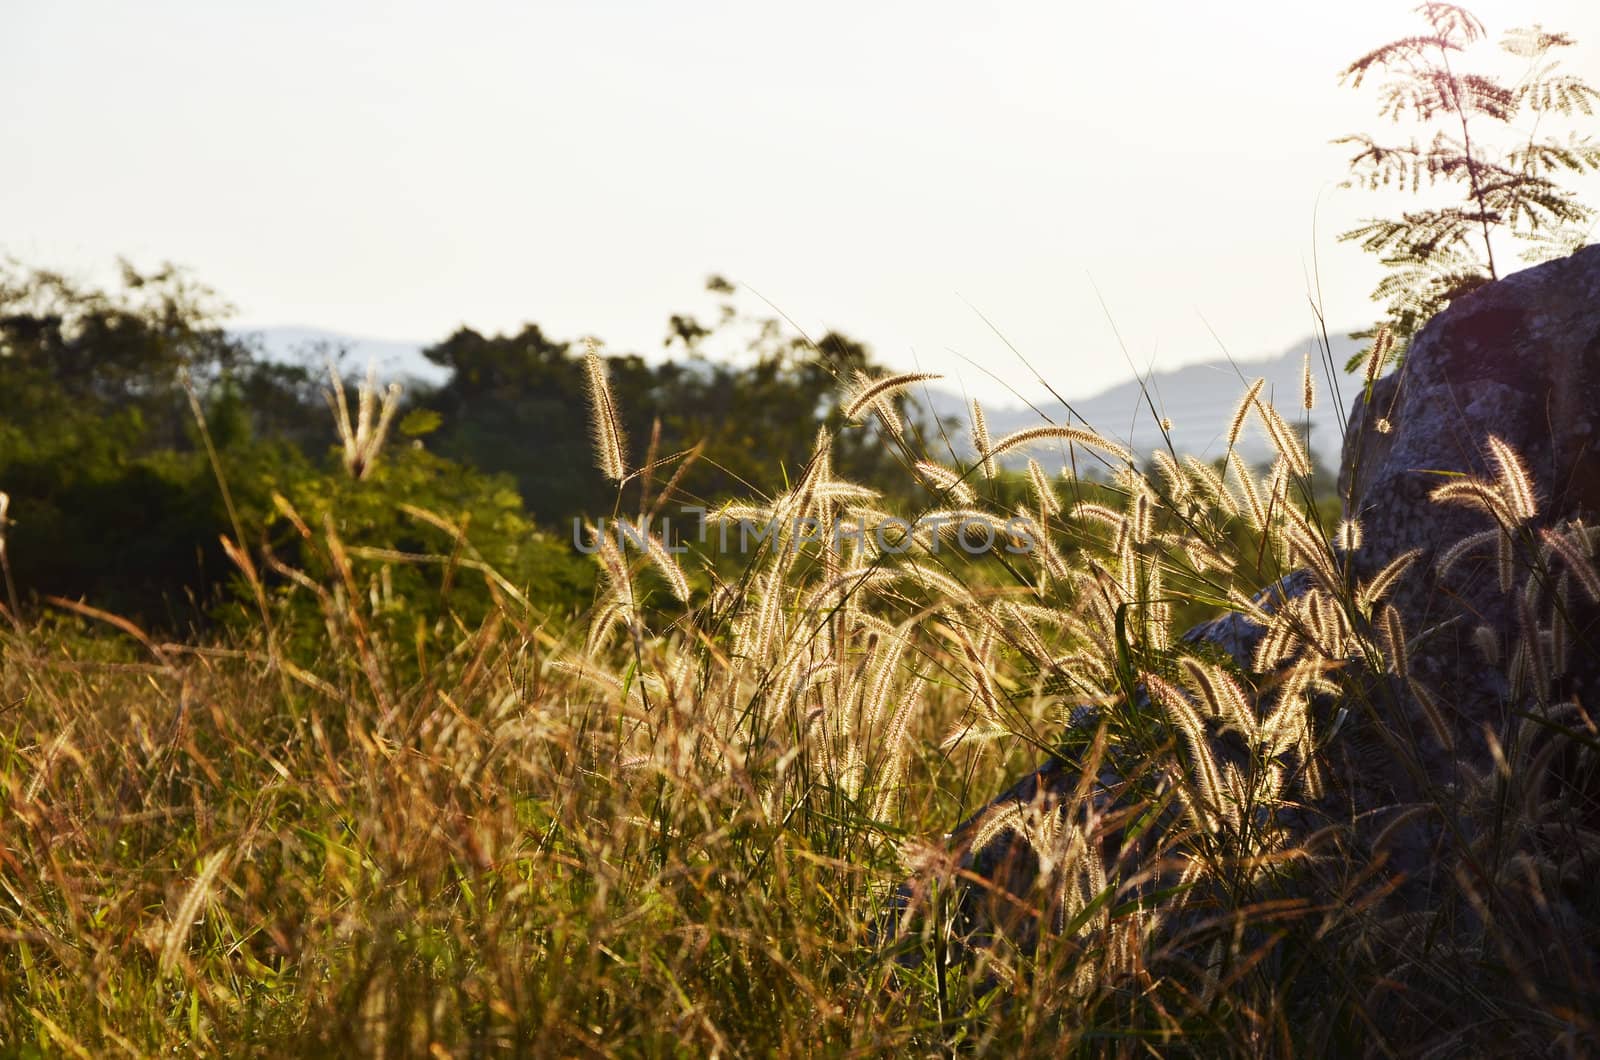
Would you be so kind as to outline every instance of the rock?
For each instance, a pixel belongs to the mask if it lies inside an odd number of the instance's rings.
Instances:
[[[1477,627],[1485,627],[1507,652],[1518,631],[1514,594],[1501,591],[1494,548],[1486,548],[1441,577],[1435,561],[1455,543],[1496,526],[1484,512],[1462,505],[1433,503],[1428,496],[1435,488],[1465,475],[1493,480],[1499,471],[1488,441],[1497,437],[1517,453],[1531,478],[1539,509],[1516,536],[1525,539],[1519,566],[1526,566],[1541,529],[1600,512],[1600,244],[1479,288],[1454,303],[1421,330],[1402,368],[1375,383],[1369,400],[1355,399],[1339,471],[1346,516],[1361,522],[1366,543],[1355,559],[1368,574],[1409,549],[1423,549],[1423,561],[1392,599],[1413,638],[1423,638],[1414,662],[1422,679],[1457,688],[1447,719],[1461,745],[1480,748],[1485,723],[1500,731],[1507,688],[1501,666],[1487,664],[1472,643]],[[1441,752],[1428,765],[1443,780],[1453,771]]]
[[[1447,854],[1472,845],[1485,822],[1473,798],[1513,744],[1525,754],[1541,734],[1527,715],[1549,720],[1600,701],[1600,613],[1540,534],[1553,529],[1582,544],[1568,529],[1575,520],[1600,520],[1600,245],[1475,289],[1435,317],[1415,339],[1403,366],[1354,400],[1339,475],[1346,516],[1360,521],[1364,542],[1351,561],[1357,575],[1365,579],[1411,549],[1422,556],[1390,597],[1410,642],[1408,671],[1373,678],[1347,712],[1331,702],[1322,720],[1350,718],[1327,748],[1334,785],[1316,798],[1301,797],[1288,826],[1297,841],[1329,821],[1347,824],[1353,847],[1368,855],[1374,836],[1382,832],[1387,872],[1407,882],[1395,900],[1412,909],[1434,900],[1455,862]],[[1044,764],[963,823],[952,834],[944,879],[988,882],[963,888],[957,924],[980,939],[1003,932],[1026,949],[1042,916],[1063,919],[1034,848],[1010,828],[974,851],[976,833],[996,811],[1010,806],[1034,818],[1057,813],[1072,821],[1115,814],[1126,774],[1113,748],[1087,785],[1069,754]],[[1515,451],[1530,478],[1537,510],[1508,528],[1514,575],[1510,593],[1502,588],[1498,545],[1488,539],[1443,574],[1437,562],[1457,543],[1497,527],[1482,507],[1431,500],[1435,488],[1470,477],[1497,484],[1508,473],[1490,438]],[[1228,614],[1189,630],[1186,642],[1213,647],[1247,671],[1263,628],[1242,614]],[[1307,592],[1311,579],[1300,571],[1257,597],[1267,607]],[[1524,651],[1520,680],[1508,679],[1506,664],[1522,643],[1549,657],[1541,667]],[[1140,852],[1120,849],[1120,833],[1105,833],[1097,857],[1135,859]],[[914,878],[900,893],[907,919],[922,897],[925,882]],[[1418,816],[1398,812],[1421,803],[1431,808]],[[1529,612],[1539,630],[1527,636]]]

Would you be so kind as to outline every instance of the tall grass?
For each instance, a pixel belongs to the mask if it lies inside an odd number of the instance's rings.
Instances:
[[[686,567],[649,518],[674,500],[668,458],[631,472],[603,370],[590,358],[599,467],[642,501],[627,529],[590,527],[604,588],[581,626],[555,624],[477,555],[445,514],[413,512],[456,540],[439,577],[480,579],[495,605],[480,625],[451,613],[400,615],[381,589],[384,564],[441,559],[347,545],[332,519],[315,528],[280,499],[327,578],[233,549],[263,613],[255,635],[219,644],[160,644],[129,622],[74,602],[0,634],[0,769],[6,800],[0,862],[0,1043],[8,1052],[431,1055],[1198,1052],[1261,1055],[1580,1044],[1597,982],[1587,956],[1599,918],[1581,883],[1594,853],[1594,727],[1580,702],[1553,697],[1578,638],[1577,605],[1600,596],[1591,528],[1533,525],[1535,495],[1512,451],[1490,448],[1499,477],[1444,486],[1437,499],[1481,508],[1486,530],[1443,557],[1445,567],[1490,548],[1521,617],[1496,661],[1529,709],[1469,790],[1440,790],[1426,765],[1437,746],[1484,739],[1450,717],[1451,688],[1427,687],[1407,665],[1419,637],[1390,599],[1423,559],[1413,553],[1361,578],[1358,527],[1325,520],[1297,434],[1253,385],[1232,420],[1223,466],[1161,452],[1146,475],[1124,448],[1080,425],[1043,425],[991,441],[974,403],[971,465],[927,453],[888,399],[923,376],[851,381],[846,410],[871,420],[928,496],[921,511],[885,512],[876,493],[835,477],[826,433],[782,493],[711,512],[711,524],[773,527],[730,577],[725,563]],[[393,410],[368,384],[352,427],[341,394],[334,405],[353,476],[372,464]],[[1379,757],[1415,784],[1411,799],[1356,817],[1353,794]],[[1048,448],[1069,468],[1100,466],[1102,483],[1028,462],[1025,503],[1007,505],[1002,455]],[[1430,841],[1429,893],[1414,901],[1388,852],[1414,833]],[[1175,615],[1228,610],[1248,653],[1183,636]],[[1280,454],[1261,472],[1230,453],[1252,417]],[[310,600],[322,646],[290,657],[283,632]],[[987,798],[1041,760],[1051,765],[990,806]],[[1398,725],[1401,701],[1421,705],[1424,729]]]

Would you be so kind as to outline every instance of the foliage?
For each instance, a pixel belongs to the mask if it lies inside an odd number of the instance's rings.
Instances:
[[[569,545],[578,517],[605,512],[615,501],[589,472],[581,431],[583,368],[567,343],[551,341],[533,324],[516,336],[486,338],[464,329],[427,353],[453,372],[443,387],[407,399],[361,387],[356,409],[330,423],[328,405],[341,399],[308,367],[264,361],[221,329],[228,308],[214,294],[171,266],[146,275],[124,265],[119,289],[107,292],[46,272],[10,268],[0,279],[0,378],[6,402],[0,424],[0,483],[13,498],[10,556],[22,596],[83,598],[166,630],[205,628],[219,616],[242,621],[257,605],[229,592],[224,536],[264,539],[296,558],[275,494],[317,518],[337,509],[359,547],[402,546],[423,555],[438,555],[442,533],[403,513],[405,507],[430,511],[471,530],[475,548],[557,615],[581,604],[593,573]],[[654,366],[635,356],[606,358],[608,372],[627,404],[634,467],[700,445],[699,457],[676,484],[680,497],[708,504],[764,481],[773,488],[804,461],[819,427],[840,424],[834,380],[872,367],[866,349],[836,334],[823,337],[816,351],[769,320],[743,321],[729,302],[715,327],[675,316],[670,334],[682,357]],[[839,460],[869,479],[887,480],[895,459],[864,433],[840,441]],[[396,573],[397,607],[433,606],[419,569]],[[725,332],[745,334],[748,347],[737,363],[713,363],[702,347]],[[397,417],[400,465],[388,472],[376,461],[391,418]],[[468,616],[481,616],[490,601],[481,588],[450,591]],[[651,467],[631,481],[641,506],[662,486]],[[200,405],[218,461],[214,465],[197,428],[191,395]],[[713,277],[711,290],[729,296],[731,286]],[[337,425],[342,453],[329,455]],[[370,491],[350,479],[380,480]]]
[[[1583,244],[1596,213],[1560,182],[1565,175],[1600,171],[1600,144],[1572,132],[1565,139],[1541,128],[1553,119],[1592,116],[1600,92],[1575,75],[1559,72],[1556,52],[1575,43],[1570,36],[1535,27],[1510,30],[1501,41],[1502,51],[1527,62],[1523,76],[1511,85],[1488,75],[1458,70],[1453,59],[1486,35],[1483,23],[1459,6],[1430,1],[1417,9],[1429,26],[1426,33],[1399,38],[1367,53],[1347,66],[1342,80],[1356,88],[1375,73],[1387,75],[1379,91],[1379,117],[1413,121],[1427,140],[1385,145],[1365,133],[1336,140],[1356,147],[1345,186],[1420,190],[1443,183],[1460,189],[1456,200],[1389,218],[1368,220],[1342,235],[1377,256],[1389,273],[1372,293],[1386,307],[1383,322],[1356,336],[1375,339],[1346,366],[1351,370],[1375,355],[1378,362],[1400,361],[1412,336],[1448,302],[1501,275],[1495,253],[1497,241],[1508,237],[1524,244],[1523,260],[1540,261],[1569,254]]]
[[[875,372],[868,349],[839,334],[827,334],[814,344],[769,318],[745,319],[726,301],[716,324],[705,325],[686,315],[674,316],[668,342],[679,356],[653,365],[636,355],[604,357],[622,417],[621,432],[631,445],[627,463],[635,469],[698,447],[700,453],[677,485],[685,502],[708,505],[755,490],[774,492],[805,463],[819,428],[835,429],[844,421],[837,406],[840,385],[858,371]],[[551,339],[535,324],[515,335],[485,336],[464,328],[424,353],[431,361],[451,369],[450,381],[422,400],[444,423],[433,437],[438,451],[473,467],[513,475],[539,522],[568,524],[574,517],[613,512],[616,496],[592,470],[584,362],[571,343]],[[870,432],[842,436],[836,456],[839,465],[875,485],[899,487],[895,454],[878,445]],[[705,350],[721,336],[742,349],[734,362],[714,361]],[[649,470],[633,479],[629,500],[641,499],[656,472]],[[707,285],[714,293],[731,294],[727,282],[713,276]]]

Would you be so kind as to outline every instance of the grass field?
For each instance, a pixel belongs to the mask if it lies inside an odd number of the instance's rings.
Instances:
[[[970,467],[927,462],[887,402],[905,379],[858,382],[846,410],[874,427],[928,491],[924,511],[881,513],[871,492],[833,478],[826,435],[787,493],[719,513],[778,528],[728,576],[689,566],[650,532],[594,544],[604,589],[580,622],[542,615],[533,588],[501,580],[444,513],[415,513],[457,539],[440,561],[344,543],[336,517],[314,526],[280,503],[330,574],[321,580],[234,542],[229,547],[258,617],[251,631],[209,643],[167,644],[87,603],[58,601],[10,624],[0,644],[0,775],[5,783],[0,883],[0,1050],[13,1055],[330,1054],[379,1056],[865,1054],[1309,1055],[1580,1046],[1593,1027],[1590,968],[1560,961],[1595,935],[1594,897],[1556,903],[1573,863],[1538,851],[1532,837],[1565,827],[1571,853],[1592,848],[1583,797],[1540,798],[1554,759],[1513,743],[1486,789],[1497,827],[1445,856],[1474,870],[1424,912],[1385,913],[1389,874],[1338,822],[1307,836],[1284,822],[1339,781],[1327,768],[1382,717],[1372,689],[1403,674],[1408,632],[1384,599],[1410,563],[1358,580],[1348,560],[1360,530],[1328,518],[1309,491],[1310,464],[1285,417],[1250,391],[1229,429],[1265,429],[1281,455],[1266,471],[1162,457],[1143,475],[1114,444],[1075,427],[978,440],[985,458]],[[1036,884],[1006,906],[1018,938],[965,935],[985,922],[962,888],[982,887],[959,854],[1005,841],[1026,846],[1041,866]],[[1083,801],[1064,814],[997,806],[951,851],[945,833],[1054,751],[1084,773]],[[417,611],[386,589],[384,569],[408,562],[490,596],[486,620]],[[1245,666],[1183,642],[1174,616],[1226,609],[1257,615],[1270,632]],[[599,465],[630,499],[640,480],[607,427],[605,372],[594,365]],[[1024,504],[999,508],[993,458],[1032,447],[1066,472],[1029,464]],[[1314,586],[1300,604],[1261,616],[1250,594],[1302,567]],[[1492,512],[1518,504],[1512,453],[1480,491]],[[808,542],[798,530],[850,518],[890,532]],[[1593,536],[1574,528],[1564,560],[1576,582],[1592,576]],[[1563,714],[1564,753],[1590,762],[1596,743]],[[649,515],[670,501],[672,466],[651,468]],[[1520,666],[1547,661],[1549,635],[1523,648]],[[1101,466],[1099,485],[1071,472]]]

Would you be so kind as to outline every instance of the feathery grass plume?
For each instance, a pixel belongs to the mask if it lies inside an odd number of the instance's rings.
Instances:
[[[1591,601],[1600,602],[1600,572],[1588,550],[1588,542],[1586,536],[1569,528],[1543,528],[1540,532],[1541,538],[1554,554],[1560,558],[1567,569],[1583,588]],[[0,519],[4,510],[0,509]],[[1,551],[4,543],[0,543]]]
[[[1189,481],[1171,455],[1166,450],[1158,449],[1153,453],[1152,459],[1158,472],[1166,486],[1169,499],[1175,505],[1180,505],[1190,493],[1191,487]]]
[[[1303,477],[1308,477],[1312,470],[1309,458],[1299,439],[1270,402],[1257,399],[1256,407],[1271,442],[1286,462],[1291,473]]]
[[[1003,719],[1000,702],[991,676],[994,670],[990,653],[992,646],[992,636],[987,630],[976,646],[964,629],[952,627],[962,652],[963,667],[972,679],[975,693],[974,700],[982,719],[997,729],[1003,729]]]
[[[1435,562],[1435,569],[1441,577],[1445,575],[1468,554],[1483,546],[1495,543],[1504,535],[1500,528],[1478,532],[1463,538],[1439,555]]]
[[[1212,692],[1219,706],[1219,714],[1237,729],[1240,734],[1253,740],[1259,735],[1260,727],[1259,719],[1244,690],[1233,677],[1219,667],[1207,665],[1201,669],[1211,678]]]
[[[1005,601],[1005,607],[1031,623],[1064,631],[1073,629],[1076,618],[1072,612],[1060,608],[1030,602],[1020,599],[1013,599]]]
[[[1051,652],[1029,619],[1015,603],[1003,600],[996,603],[991,610],[981,612],[982,617],[988,622],[998,635],[1012,644],[1024,658],[1031,660],[1042,670],[1048,669]]]
[[[828,606],[829,598],[835,594],[854,595],[869,588],[885,584],[901,577],[901,572],[893,567],[882,565],[870,565],[843,570],[812,589],[801,605],[801,612],[813,612]]]
[[[644,540],[646,554],[651,563],[668,583],[675,598],[684,603],[688,603],[690,598],[690,588],[685,574],[674,555],[659,535],[649,533],[648,528],[641,523],[638,527],[638,536]]]
[[[325,396],[335,416],[335,424],[341,441],[343,466],[353,479],[363,479],[376,462],[398,408],[403,391],[399,384],[391,383],[386,389],[380,406],[377,394],[376,366],[369,363],[366,379],[358,386],[356,423],[352,428],[344,385],[335,365],[330,361],[328,365],[332,388]]]
[[[1312,592],[1304,597],[1316,616],[1316,626],[1322,639],[1319,645],[1326,659],[1335,660],[1364,655],[1366,648],[1355,637],[1342,601],[1344,593]]]
[[[1481,509],[1506,526],[1515,525],[1517,521],[1508,502],[1497,485],[1477,478],[1466,477],[1435,487],[1429,494],[1429,499],[1435,503],[1454,503]]]
[[[1305,411],[1313,411],[1315,406],[1315,390],[1309,354],[1309,350],[1303,356],[1302,377],[1302,406]]]
[[[1162,708],[1171,724],[1183,737],[1190,752],[1191,764],[1189,772],[1194,780],[1200,796],[1200,806],[1189,806],[1200,825],[1209,830],[1217,828],[1219,815],[1230,816],[1224,798],[1220,771],[1207,741],[1203,722],[1194,705],[1183,692],[1156,675],[1145,672],[1140,677],[1152,701]]]
[[[1268,531],[1269,513],[1261,498],[1253,473],[1245,465],[1243,461],[1234,461],[1231,465],[1234,471],[1234,477],[1238,481],[1244,501],[1243,509],[1254,529],[1260,532]]]
[[[1552,672],[1559,674],[1569,671],[1573,629],[1571,619],[1571,578],[1565,571],[1558,580],[1554,596],[1549,634]]]
[[[595,447],[597,467],[608,480],[620,482],[627,476],[626,455],[626,439],[609,383],[608,368],[599,354],[595,341],[586,339],[585,367],[587,395],[590,403],[592,440]]]
[[[1072,580],[1080,607],[1089,613],[1087,620],[1091,626],[1098,626],[1096,633],[1103,637],[1116,628],[1116,609],[1130,603],[1121,584],[1100,566],[1091,561],[1089,571],[1075,570]]]
[[[1180,552],[1194,573],[1202,574],[1213,570],[1228,574],[1237,568],[1237,560],[1220,552],[1208,544],[1190,536],[1174,534],[1163,534],[1160,539],[1164,547]]]
[[[229,848],[225,846],[208,857],[174,913],[166,932],[158,965],[159,974],[165,977],[176,969],[194,925],[211,896],[212,883],[229,855]]]
[[[840,480],[824,481],[811,489],[811,500],[844,503],[875,500],[881,497],[880,491],[864,486]]]
[[[1343,552],[1355,552],[1361,549],[1363,542],[1363,527],[1359,520],[1354,518],[1341,519],[1335,535],[1335,544]]]
[[[1413,677],[1406,682],[1414,700],[1422,710],[1427,721],[1437,740],[1445,749],[1453,751],[1455,746],[1454,734],[1446,722],[1443,709],[1437,697],[1425,686]]]
[[[1068,577],[1068,568],[1047,530],[1025,511],[1019,508],[1008,524],[1019,527],[1030,543],[1026,546],[1050,578],[1064,582]]]
[[[1311,689],[1319,680],[1321,664],[1315,660],[1300,660],[1287,670],[1279,682],[1272,709],[1261,722],[1259,732],[1265,742],[1267,753],[1276,756],[1292,745],[1309,742],[1308,700]],[[1309,759],[1311,755],[1307,754],[1302,758]]]
[[[1153,534],[1155,501],[1148,489],[1140,481],[1130,493],[1129,532],[1134,544],[1138,546],[1149,545]]]
[[[1255,379],[1234,411],[1230,420],[1227,435],[1226,450],[1231,453],[1234,448],[1243,427],[1246,418],[1257,397],[1265,384],[1265,377]]]
[[[1369,392],[1390,352],[1394,348],[1395,337],[1391,328],[1385,324],[1378,326],[1374,335],[1373,343],[1364,368],[1363,378],[1364,386]]]
[[[1263,606],[1261,601],[1245,594],[1235,585],[1228,586],[1228,599],[1234,610],[1255,624],[1265,627],[1281,622],[1282,608],[1277,608],[1274,612],[1270,612]],[[1262,600],[1266,600],[1266,595],[1262,593]]]
[[[867,726],[876,731],[893,688],[899,662],[910,645],[914,626],[907,622],[895,628],[891,636],[886,639],[863,691],[864,699],[862,716]]]
[[[846,414],[848,418],[855,418],[855,414],[863,408],[869,408],[878,418],[885,436],[903,442],[903,425],[891,402],[882,396],[869,396],[875,384],[859,369],[853,373],[855,394],[861,395],[849,402]],[[856,412],[850,412],[848,408],[853,408]]]
[[[33,803],[51,778],[55,763],[64,751],[70,760],[81,760],[81,755],[72,744],[71,739],[77,724],[76,719],[69,719],[52,738],[41,759],[34,774],[22,794],[22,802],[26,804]]]
[[[978,399],[974,397],[971,401],[971,424],[972,440],[979,459],[982,471],[986,479],[993,479],[997,473],[997,468],[990,449],[990,437],[984,413]]]
[[[1130,523],[1125,518],[1119,526],[1117,537],[1111,548],[1116,555],[1116,572],[1123,599],[1131,601],[1138,599],[1140,595],[1138,583],[1139,569],[1138,558],[1135,553]]]
[[[797,656],[785,670],[784,677],[775,687],[776,691],[772,698],[774,703],[780,705],[797,704],[804,700],[811,688],[826,681],[837,673],[837,664],[830,660],[823,659],[808,663]]]
[[[843,481],[834,479],[834,468],[832,458],[833,438],[827,427],[823,425],[818,428],[813,445],[812,458],[815,472],[814,476],[816,484],[820,486],[837,482],[841,485],[846,485]]]
[[[1486,440],[1493,460],[1499,470],[1499,481],[1501,492],[1514,519],[1518,524],[1536,516],[1538,506],[1535,491],[1525,464],[1515,449],[1498,437],[1492,435]]]
[[[941,509],[925,514],[922,518],[930,527],[935,526],[942,537],[959,541],[967,529],[974,527],[986,527],[993,533],[998,535],[1004,531],[1004,521],[996,513],[974,508],[956,508],[952,509]]]
[[[846,418],[855,419],[865,407],[871,406],[888,420],[892,418],[898,424],[898,418],[886,399],[919,382],[942,379],[940,374],[923,372],[902,374],[871,381],[859,370],[856,374],[857,387],[844,410]]]
[[[1281,455],[1273,464],[1270,470],[1267,482],[1266,498],[1269,517],[1273,513],[1282,512],[1287,504],[1291,475],[1288,463]]]
[[[595,610],[585,637],[585,651],[591,655],[601,650],[609,643],[612,634],[618,625],[628,625],[632,614],[623,602],[614,598],[600,604]]]
[[[1358,592],[1357,603],[1364,608],[1370,609],[1379,601],[1388,596],[1398,581],[1423,553],[1421,548],[1410,550],[1395,557],[1378,572],[1362,584]]]
[[[1145,633],[1152,651],[1164,652],[1171,646],[1173,605],[1164,600],[1163,567],[1160,562],[1150,562],[1145,569],[1146,580],[1143,593],[1143,602]]]
[[[1114,531],[1121,530],[1126,520],[1126,515],[1106,505],[1094,502],[1083,501],[1074,505],[1069,515],[1073,519],[1099,523]]]
[[[731,655],[748,664],[758,664],[766,659],[768,648],[775,638],[781,637],[783,623],[782,619],[784,596],[784,567],[774,565],[758,580],[759,590],[755,595],[757,605],[753,621],[743,626],[733,640]]]
[[[778,513],[773,506],[764,506],[729,503],[716,510],[707,512],[704,517],[707,522],[735,522],[744,521],[754,523],[763,523],[769,521],[775,521],[778,517]]]
[[[1538,580],[1529,578],[1522,592],[1516,593],[1515,606],[1534,694],[1541,705],[1547,703],[1552,680],[1552,671],[1546,649],[1542,626],[1538,619],[1536,608],[1539,585]]]
[[[3,574],[11,620],[20,630],[21,618],[16,588],[10,566],[6,540],[8,528],[10,527],[9,510],[11,499],[8,493],[0,490],[0,574]]]
[[[1186,454],[1183,459],[1191,480],[1200,492],[1214,501],[1219,508],[1227,514],[1237,516],[1241,511],[1239,501],[1214,468],[1195,457]]]
[[[1020,825],[1026,816],[1026,805],[1019,800],[1007,800],[987,811],[976,826],[969,846],[973,853],[980,853],[987,849],[996,839]]]
[[[1398,610],[1391,605],[1386,604],[1382,609],[1379,622],[1379,628],[1383,638],[1386,655],[1396,676],[1403,680],[1409,680],[1409,659],[1407,643],[1403,622]]]
[[[937,595],[941,600],[941,610],[958,611],[974,608],[978,606],[970,588],[957,579],[926,564],[913,561],[901,569],[908,582]]]
[[[591,524],[585,524],[585,529],[591,536],[596,546],[594,554],[610,594],[632,614],[637,608],[628,566],[612,535]]]
[[[1130,450],[1089,430],[1070,426],[1045,425],[1016,431],[1004,436],[994,443],[990,451],[991,458],[1014,448],[1042,440],[1061,440],[1102,450],[1124,460],[1131,461],[1134,457]]]
[[[1030,458],[1026,469],[1036,504],[1045,518],[1061,514],[1061,503],[1050,483],[1049,478],[1037,460]]]
[[[908,736],[911,722],[921,704],[924,679],[916,674],[901,695],[900,701],[879,741],[885,756],[879,770],[879,787],[872,814],[874,820],[889,820],[891,801],[901,786],[907,754]]]
[[[1190,687],[1198,693],[1209,708],[1212,716],[1226,723],[1248,738],[1254,736],[1258,727],[1256,718],[1243,691],[1232,678],[1218,667],[1211,666],[1190,655],[1182,655],[1178,661]]]
[[[950,500],[959,505],[974,506],[977,502],[976,493],[969,484],[965,482],[959,474],[932,461],[920,461],[915,464],[915,470],[935,492],[947,494]]]
[[[1496,537],[1496,551],[1500,591],[1504,594],[1512,593],[1515,582],[1515,560],[1514,543],[1509,531],[1502,529]]]

